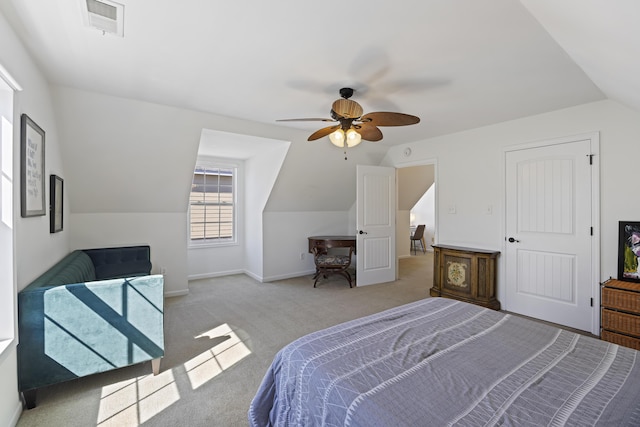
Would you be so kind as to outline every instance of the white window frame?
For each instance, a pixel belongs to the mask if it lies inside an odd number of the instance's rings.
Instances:
[[[14,129],[13,124],[15,92],[23,90],[9,74],[4,67],[0,64],[0,103],[0,161],[0,254],[2,258],[0,264],[0,356],[4,356],[8,349],[16,340],[15,326],[16,306],[16,283],[14,255],[15,257],[14,210],[13,202],[15,189],[17,185],[14,178],[13,163],[14,156],[13,151]]]
[[[242,172],[241,163],[229,161],[227,158],[223,160],[219,159],[199,156],[196,162],[192,176],[192,181],[197,167],[220,168],[233,169],[233,220],[232,229],[233,237],[229,239],[213,240],[191,240],[191,205],[190,200],[188,205],[187,226],[188,248],[205,248],[214,247],[233,246],[238,245],[239,240],[238,231],[239,230],[238,223],[240,207],[239,205],[240,181],[239,177]]]

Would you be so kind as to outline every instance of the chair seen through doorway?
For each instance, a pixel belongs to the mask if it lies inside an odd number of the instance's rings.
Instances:
[[[411,248],[413,251],[415,255],[416,253],[416,242],[419,242],[422,248],[423,253],[426,253],[425,247],[424,234],[425,226],[426,225],[422,224],[417,226],[413,234],[410,238],[411,244]]]

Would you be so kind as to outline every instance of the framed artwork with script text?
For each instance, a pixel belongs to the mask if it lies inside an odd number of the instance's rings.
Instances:
[[[30,118],[25,114],[21,114],[21,216],[25,217],[42,216],[46,214],[45,197],[45,178],[44,174],[45,162],[45,132]]]

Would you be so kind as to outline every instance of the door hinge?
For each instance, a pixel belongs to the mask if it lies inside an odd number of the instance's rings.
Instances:
[[[587,156],[589,159],[589,164],[592,165],[593,165],[593,160],[594,154],[587,154]]]
[[[590,306],[593,307],[593,298],[590,298]]]
[[[592,225],[590,228],[590,235],[593,236],[593,231],[594,233],[593,227]]]

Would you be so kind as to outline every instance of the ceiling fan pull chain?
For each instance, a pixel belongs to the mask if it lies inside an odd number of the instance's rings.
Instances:
[[[345,148],[344,152],[345,158],[343,159],[347,160],[347,153]]]

